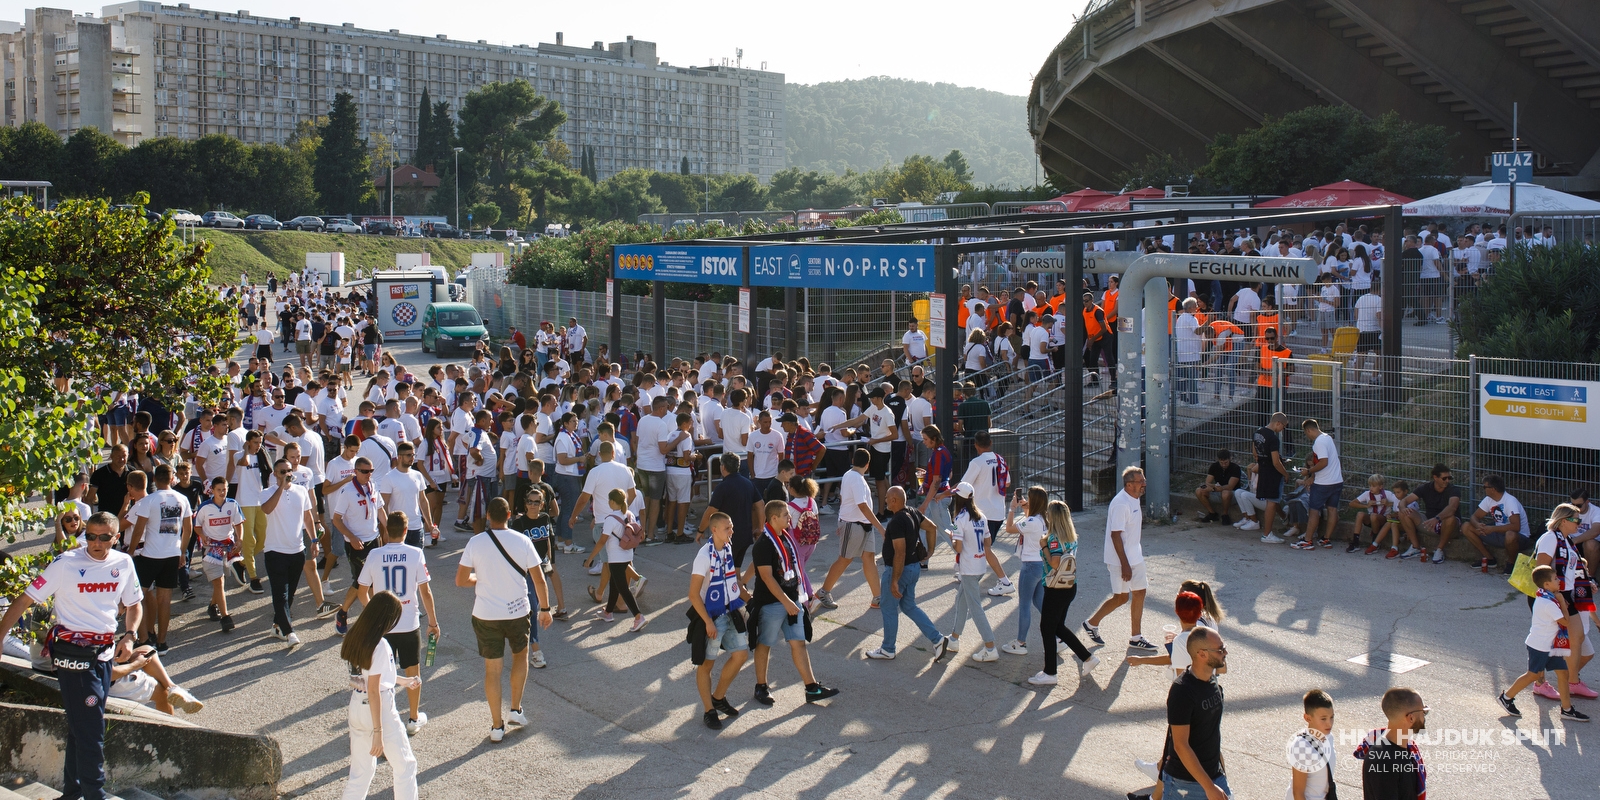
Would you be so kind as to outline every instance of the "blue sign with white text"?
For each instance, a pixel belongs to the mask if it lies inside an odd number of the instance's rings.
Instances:
[[[933,245],[905,244],[801,244],[751,247],[751,286],[759,286],[921,292],[932,291],[935,287],[935,249]]]
[[[734,285],[742,285],[743,247],[661,244],[643,245],[619,245],[613,248],[613,277],[619,279]]]
[[[1518,381],[1490,380],[1485,385],[1484,390],[1489,397],[1551,402],[1578,403],[1586,403],[1586,388],[1581,386]]]

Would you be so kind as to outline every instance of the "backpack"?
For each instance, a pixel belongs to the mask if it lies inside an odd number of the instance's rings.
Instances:
[[[614,518],[621,520],[622,524],[622,530],[618,540],[619,548],[626,550],[632,550],[638,547],[643,541],[644,537],[642,528],[637,519],[631,513],[625,516],[619,515],[610,515]]]
[[[804,510],[791,501],[787,504],[799,515],[798,525],[792,530],[795,542],[800,545],[814,545],[820,542],[821,536],[819,515],[814,498],[811,507]]]

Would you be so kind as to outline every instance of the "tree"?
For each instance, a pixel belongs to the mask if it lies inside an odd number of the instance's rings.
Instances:
[[[1313,106],[1278,117],[1268,117],[1259,128],[1236,135],[1221,134],[1207,147],[1207,163],[1196,169],[1196,177],[1206,191],[1230,194],[1290,194],[1347,178],[1414,197],[1424,197],[1457,185],[1461,167],[1448,153],[1453,136],[1441,127],[1406,123],[1394,111],[1376,120],[1365,119],[1357,110],[1344,106]]]
[[[762,210],[767,208],[768,192],[753,175],[745,174],[729,174],[715,177],[712,182],[715,193],[712,199],[713,209],[723,211]]]
[[[885,197],[898,202],[910,201],[928,203],[935,202],[939,194],[947,192],[960,192],[970,187],[957,178],[947,165],[928,156],[909,156],[900,168],[890,173],[874,190],[874,196]]]
[[[55,190],[63,196],[94,197],[109,197],[114,174],[127,148],[93,126],[86,126],[73,134],[65,144],[57,173],[51,177]]]
[[[238,139],[221,134],[208,134],[192,142],[193,160],[204,196],[204,210],[222,206],[237,209],[246,202],[257,184],[257,174],[247,146]]]
[[[1502,260],[1475,292],[1463,294],[1457,331],[1459,337],[1458,358],[1470,355],[1526,360],[1600,362],[1600,272],[1600,252],[1572,243],[1557,247],[1515,245],[1506,249]]]
[[[250,148],[250,157],[257,179],[246,206],[256,213],[268,213],[283,220],[302,214],[314,213],[318,208],[318,201],[314,184],[312,163],[300,151],[276,144],[256,144]]]
[[[667,211],[658,198],[650,193],[650,171],[629,168],[598,184],[581,183],[576,186],[573,197],[561,206],[577,218],[600,221],[617,220],[632,222],[641,214]]]
[[[51,128],[37,121],[29,121],[16,128],[0,128],[0,174],[15,180],[47,180],[56,175],[63,150],[62,140]]]
[[[953,149],[943,158],[943,163],[958,181],[969,184],[973,181],[968,161],[959,149]]]
[[[314,183],[325,209],[337,213],[348,213],[366,207],[375,192],[372,186],[371,165],[366,142],[361,138],[358,111],[351,94],[339,91],[322,130],[315,163]]]
[[[680,163],[679,173],[684,176],[687,176],[691,174],[690,163],[686,154],[682,159]]]
[[[805,171],[798,167],[791,167],[775,173],[769,185],[769,204],[775,209],[837,208],[858,201],[853,188],[840,178],[814,170]]]
[[[433,143],[432,124],[432,105],[427,87],[423,86],[416,117],[416,146],[411,159],[412,164],[419,167],[425,167],[429,165],[436,165],[437,156],[431,148]]]
[[[237,349],[231,310],[208,284],[211,274],[206,264],[209,242],[184,245],[174,238],[172,221],[147,222],[139,209],[111,209],[105,199],[68,199],[47,212],[20,198],[0,206],[0,310],[0,478],[0,524],[9,535],[42,517],[41,510],[20,507],[31,493],[46,494],[67,482],[101,446],[92,416],[104,410],[109,393],[92,396],[84,391],[97,384],[120,392],[134,387],[176,408],[191,390],[204,407],[220,402],[226,379],[196,372],[197,365],[216,364]],[[134,199],[141,207],[147,198],[141,193]]]
[[[173,137],[159,137],[142,141],[124,156],[121,169],[113,182],[116,189],[116,196],[125,197],[137,192],[147,192],[150,206],[161,210],[174,208],[205,209],[204,185],[196,165],[193,144]]]
[[[517,188],[512,186],[513,173],[544,160],[543,144],[551,140],[567,116],[558,104],[539,95],[527,81],[520,80],[489,84],[468,94],[463,101],[457,133],[461,145],[479,168],[480,179],[486,186],[495,202],[503,202],[504,216],[521,220],[527,209],[521,206]]]
[[[1180,161],[1170,153],[1154,153],[1149,155],[1132,169],[1117,174],[1115,178],[1121,191],[1131,191],[1146,187],[1162,188],[1168,185],[1188,185],[1194,183],[1194,168]]]
[[[493,227],[500,220],[501,212],[499,206],[486,202],[484,203],[477,203],[465,209],[469,226],[487,228]]]

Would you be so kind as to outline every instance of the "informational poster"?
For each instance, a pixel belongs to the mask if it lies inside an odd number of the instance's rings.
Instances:
[[[748,334],[751,330],[750,322],[751,306],[751,289],[747,287],[740,287],[739,292],[738,325],[738,332]]]
[[[931,293],[929,300],[929,315],[930,333],[929,337],[931,348],[942,349],[947,346],[945,333],[946,323],[946,296],[942,293]]]
[[[607,318],[614,317],[614,303],[615,281],[612,279],[606,279],[605,306],[605,313]]]
[[[1600,383],[1593,382],[1480,374],[1480,398],[1479,437],[1560,446],[1600,449],[1600,422],[1596,421],[1592,404],[1600,399]]]

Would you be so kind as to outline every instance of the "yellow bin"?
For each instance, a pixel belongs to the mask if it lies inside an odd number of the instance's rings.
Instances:
[[[1341,360],[1329,354],[1312,354],[1308,356],[1310,360],[1329,363],[1313,365],[1311,376],[1312,388],[1317,391],[1332,391],[1334,368],[1333,363]]]
[[[914,317],[918,320],[920,329],[925,336],[931,336],[930,326],[929,299],[918,299],[913,301],[912,306],[912,310]]]

